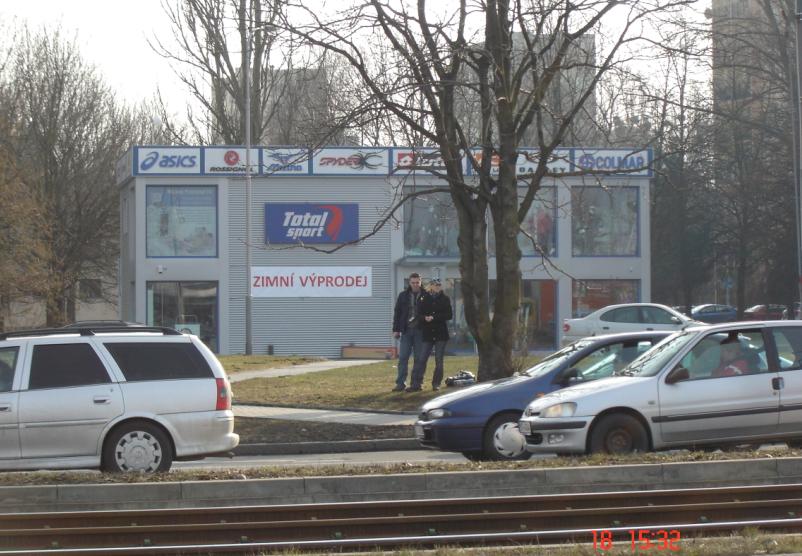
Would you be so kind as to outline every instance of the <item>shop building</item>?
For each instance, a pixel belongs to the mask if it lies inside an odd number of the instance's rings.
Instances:
[[[434,151],[425,149],[332,147],[310,151],[300,148],[253,147],[251,154],[251,240],[245,241],[245,148],[236,147],[133,147],[120,161],[117,169],[121,214],[120,315],[122,319],[174,327],[197,334],[218,353],[242,353],[245,349],[246,292],[251,292],[253,353],[302,354],[338,357],[344,346],[392,347],[392,315],[394,300],[411,272],[442,279],[455,308],[450,351],[471,353],[475,347],[465,322],[459,285],[456,214],[447,193],[434,193],[415,198],[372,234],[402,193],[443,185],[430,171],[442,163]],[[546,178],[523,227],[538,245],[521,233],[523,288],[520,347],[548,350],[559,345],[562,319],[585,314],[610,303],[649,301],[649,187],[651,152],[626,149],[560,148],[550,166],[555,174],[585,169],[588,175]],[[519,172],[534,164],[534,150],[520,149]],[[495,286],[494,265],[490,260],[491,297]],[[249,244],[251,268],[246,269],[246,248]],[[337,247],[370,234],[363,242]],[[312,249],[297,246],[299,240]]]

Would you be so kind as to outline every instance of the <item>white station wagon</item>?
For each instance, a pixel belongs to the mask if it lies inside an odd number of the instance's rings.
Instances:
[[[48,329],[0,334],[0,469],[100,468],[106,471],[164,472],[170,469],[173,460],[192,459],[229,451],[238,445],[239,437],[233,431],[234,420],[229,383],[223,368],[212,352],[196,336],[184,335],[170,328],[103,328]]]
[[[802,321],[771,321],[766,322],[733,323],[693,328],[674,334],[635,360],[615,376],[551,393],[530,403],[519,423],[519,429],[525,437],[527,450],[536,453],[623,453],[684,447],[726,447],[770,441],[784,441],[793,447],[802,444]]]

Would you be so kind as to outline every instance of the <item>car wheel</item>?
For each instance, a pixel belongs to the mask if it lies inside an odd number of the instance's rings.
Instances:
[[[144,473],[165,472],[169,470],[173,461],[172,445],[164,432],[156,426],[146,422],[138,421],[123,424],[112,432],[105,441],[102,462],[102,470],[108,472],[140,472]]]
[[[593,428],[590,441],[590,453],[625,454],[647,451],[649,447],[647,434],[640,422],[634,417],[624,414],[613,414],[603,417]]]
[[[794,449],[798,449],[802,448],[802,438],[799,438],[795,439],[787,440],[786,443],[788,447]]]
[[[508,413],[497,416],[490,420],[485,430],[483,442],[485,458],[492,460],[524,460],[529,459],[531,455],[525,448],[525,439],[518,429],[518,421],[521,414]]]
[[[486,457],[484,456],[484,452],[480,451],[466,451],[461,454],[470,461],[475,462],[485,461]]]

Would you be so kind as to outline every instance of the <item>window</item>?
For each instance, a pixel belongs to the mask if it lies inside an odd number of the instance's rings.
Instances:
[[[18,348],[8,348],[0,349],[0,392],[6,392],[11,391],[16,367]]]
[[[619,342],[604,346],[592,352],[573,364],[572,368],[578,369],[578,378],[583,381],[599,379],[609,376],[625,367],[635,359],[654,345],[651,340],[631,341]]]
[[[458,226],[456,210],[448,193],[441,192],[424,195],[410,199],[404,206],[404,247],[406,256],[437,257],[455,258],[459,256],[459,251],[457,246]],[[417,188],[409,187],[404,187],[404,195],[411,193]]]
[[[777,328],[772,330],[779,358],[779,362],[780,370],[798,370],[802,369],[802,329],[789,327],[787,328]]]
[[[111,383],[108,373],[92,347],[86,343],[67,344],[39,345],[34,347],[30,373],[29,390]]]
[[[518,233],[518,244],[523,256],[556,256],[556,187],[544,187],[539,190],[524,220],[521,224],[521,229],[527,233]],[[495,236],[491,218],[488,224],[488,256],[495,256]],[[519,198],[523,198],[527,189],[519,188]],[[532,242],[533,238],[537,246],[537,250]]]
[[[601,316],[600,320],[609,322],[630,323],[636,323],[641,322],[640,315],[638,307],[625,307],[606,312]]]
[[[572,287],[572,318],[580,318],[609,305],[638,302],[639,296],[639,281],[635,280],[574,280]]]
[[[102,297],[102,287],[100,279],[81,279],[79,282],[79,291],[80,301],[89,302],[100,300]]]
[[[761,330],[740,330],[711,334],[700,340],[682,360],[679,364],[687,369],[691,379],[723,378],[727,377],[768,372],[768,367],[763,339]]]
[[[647,307],[641,307],[644,318],[642,322],[656,324],[677,324],[674,319],[678,317],[658,307]]]
[[[198,336],[213,351],[217,352],[217,310],[218,286],[216,282],[148,282],[147,287],[147,322],[149,326],[162,326],[169,327]]]
[[[572,205],[572,255],[577,256],[635,256],[639,255],[638,242],[639,237],[638,222],[638,189],[633,187],[573,187],[571,191]]]
[[[217,257],[217,186],[146,186],[146,252],[148,257]]]
[[[105,346],[109,351],[122,371],[127,381],[137,381],[175,379],[210,378],[214,376],[211,368],[195,346],[189,343],[106,343]]]

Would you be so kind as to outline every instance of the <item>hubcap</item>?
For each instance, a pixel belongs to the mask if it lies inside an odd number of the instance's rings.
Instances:
[[[518,428],[517,423],[513,422],[507,422],[499,426],[495,431],[493,436],[494,444],[494,449],[501,455],[508,458],[516,457],[522,454],[525,448],[525,440]]]
[[[148,433],[141,431],[131,431],[122,437],[117,444],[115,450],[115,459],[118,467],[123,471],[153,472],[157,470],[162,459],[162,449],[157,439]]]
[[[622,429],[617,429],[610,432],[607,437],[607,447],[609,453],[629,453],[633,451],[633,444],[631,435],[626,431]]]

